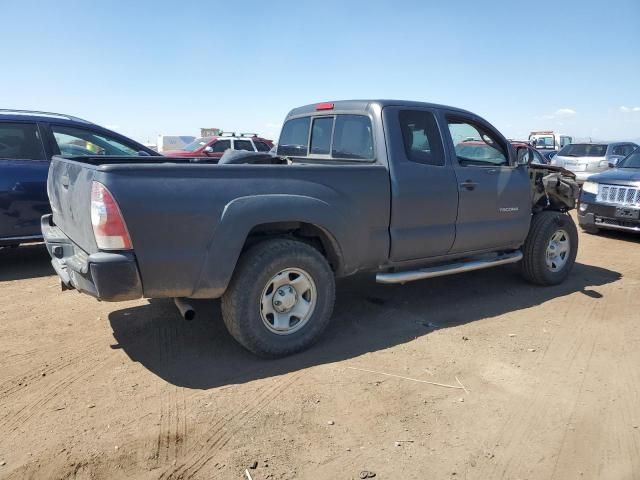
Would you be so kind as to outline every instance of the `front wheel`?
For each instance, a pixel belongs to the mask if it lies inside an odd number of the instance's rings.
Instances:
[[[241,257],[229,286],[221,301],[223,319],[231,335],[248,350],[262,357],[280,357],[303,350],[316,341],[330,320],[335,298],[335,278],[327,261],[318,250],[302,242],[285,239],[275,239],[262,242],[252,247]]]
[[[568,214],[554,211],[542,211],[533,216],[529,233],[523,248],[522,273],[527,280],[538,285],[555,285],[564,281],[569,274],[575,262],[578,246],[578,236],[577,229],[573,220]]]

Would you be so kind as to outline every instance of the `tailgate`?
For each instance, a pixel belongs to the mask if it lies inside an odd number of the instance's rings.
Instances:
[[[53,221],[72,241],[86,252],[93,253],[98,251],[91,224],[90,209],[91,188],[95,169],[93,165],[70,159],[54,156],[51,161],[47,183],[47,190],[53,214]]]

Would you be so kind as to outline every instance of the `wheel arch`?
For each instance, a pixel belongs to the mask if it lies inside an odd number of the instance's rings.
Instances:
[[[342,245],[349,231],[347,221],[326,202],[312,197],[293,195],[274,194],[242,197],[229,202],[225,207],[219,222],[215,228],[204,259],[200,274],[192,294],[192,298],[216,298],[221,296],[226,289],[241,254],[253,245],[268,238],[281,237],[293,238],[310,244],[319,250],[327,259],[335,273],[339,275],[344,271],[345,263]]]

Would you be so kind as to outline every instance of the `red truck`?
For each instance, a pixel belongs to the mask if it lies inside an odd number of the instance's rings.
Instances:
[[[227,149],[238,150],[264,152],[268,152],[273,146],[273,142],[269,140],[252,133],[242,133],[238,135],[232,132],[224,133],[220,136],[202,137],[196,139],[179,150],[174,150],[162,152],[164,156],[191,158],[220,158]]]

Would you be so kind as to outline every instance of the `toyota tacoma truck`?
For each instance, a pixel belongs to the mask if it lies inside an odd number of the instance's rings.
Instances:
[[[303,350],[316,341],[331,318],[335,295],[335,278],[362,272],[374,272],[379,283],[395,284],[512,263],[519,264],[525,279],[540,285],[557,285],[569,275],[576,257],[579,236],[568,211],[575,207],[578,190],[574,174],[558,167],[531,164],[527,148],[514,148],[489,122],[465,110],[420,102],[379,100],[316,103],[291,110],[284,121],[276,155],[254,152],[229,152],[217,162],[180,158],[157,159],[95,156],[53,157],[47,186],[53,213],[42,217],[42,231],[55,269],[65,289],[73,288],[107,302],[142,298],[172,298],[185,319],[195,316],[189,299],[220,298],[223,318],[230,333],[242,346],[260,356],[277,357]],[[486,147],[468,149],[469,142],[480,142]]]

